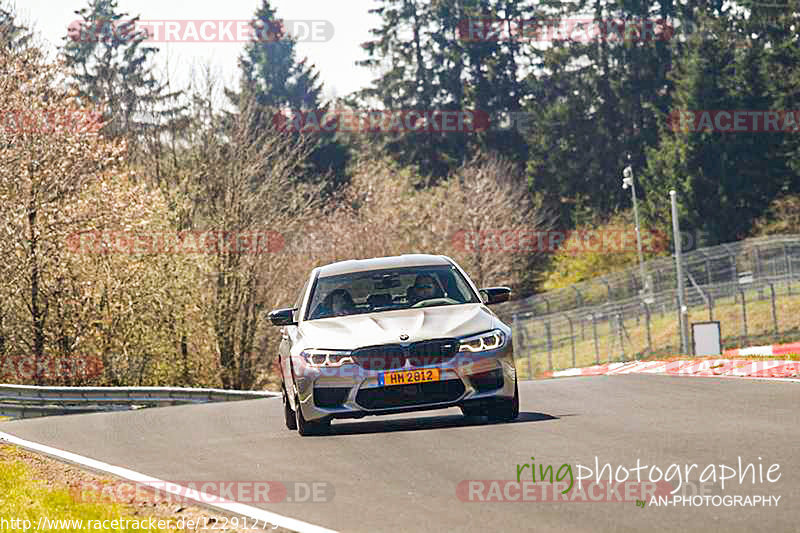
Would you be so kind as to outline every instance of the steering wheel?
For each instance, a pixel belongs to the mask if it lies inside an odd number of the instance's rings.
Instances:
[[[442,297],[444,298],[434,298],[420,301],[410,306],[410,308],[420,308],[424,307],[441,305],[446,304],[458,304],[458,301],[450,298]]]

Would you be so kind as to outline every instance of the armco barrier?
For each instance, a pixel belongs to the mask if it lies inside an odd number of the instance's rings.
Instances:
[[[215,389],[203,389],[160,387],[45,387],[21,385],[0,384],[0,416],[16,418],[25,418],[104,411],[125,410],[146,407],[254,399],[278,396],[278,393],[261,391],[242,391]]]

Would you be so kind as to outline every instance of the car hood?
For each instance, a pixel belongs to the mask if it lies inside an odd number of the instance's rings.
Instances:
[[[468,304],[399,310],[314,320],[303,322],[299,327],[298,348],[354,349],[359,347],[382,344],[414,342],[433,338],[460,337],[483,332],[498,327],[499,321],[483,304]],[[407,334],[409,339],[401,341],[400,334]]]

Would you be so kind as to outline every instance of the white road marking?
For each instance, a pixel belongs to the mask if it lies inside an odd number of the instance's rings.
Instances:
[[[218,508],[238,516],[243,516],[295,531],[299,533],[336,533],[336,531],[264,510],[200,492],[185,487],[181,487],[147,475],[45,445],[22,439],[0,431],[0,441],[4,441],[27,449],[36,451],[117,476],[135,482],[157,484],[166,492],[198,501],[203,505]],[[186,495],[194,492],[199,496],[195,498]],[[212,504],[207,502],[217,500]]]

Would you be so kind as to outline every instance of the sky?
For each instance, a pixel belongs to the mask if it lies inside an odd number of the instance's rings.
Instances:
[[[325,88],[323,93],[327,98],[340,97],[367,86],[374,76],[369,69],[356,66],[355,62],[366,57],[359,44],[370,39],[369,30],[379,24],[379,18],[367,12],[378,3],[374,0],[272,0],[271,4],[280,18],[288,20],[324,20],[333,25],[334,36],[329,42],[301,42],[296,46],[298,59],[305,57],[318,68]],[[171,83],[186,84],[197,71],[207,63],[228,86],[236,84],[238,77],[237,59],[245,45],[240,42],[195,43],[187,42],[155,43],[160,50],[155,59],[157,70],[169,72]],[[119,11],[140,16],[141,20],[249,20],[260,5],[262,0],[118,0]],[[39,32],[41,40],[54,55],[60,45],[70,23],[81,18],[73,12],[89,4],[87,0],[18,0],[10,2],[21,21],[33,26]]]

